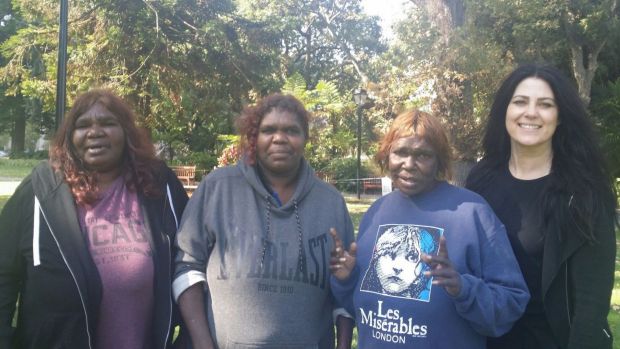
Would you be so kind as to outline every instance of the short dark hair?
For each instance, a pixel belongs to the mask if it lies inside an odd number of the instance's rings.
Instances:
[[[389,129],[380,142],[379,149],[375,159],[384,171],[388,168],[389,155],[394,142],[399,139],[416,135],[424,138],[433,148],[436,153],[438,160],[438,167],[437,171],[438,179],[448,180],[452,178],[452,153],[449,141],[441,122],[435,117],[428,113],[414,109],[398,115],[392,123]]]
[[[309,124],[310,114],[299,100],[291,95],[286,95],[278,93],[274,93],[265,97],[258,101],[255,105],[251,105],[244,108],[241,114],[236,121],[237,130],[240,136],[240,146],[242,157],[247,164],[254,165],[256,160],[256,146],[260,123],[265,116],[273,110],[286,111],[295,115],[300,123],[306,140],[309,138]]]

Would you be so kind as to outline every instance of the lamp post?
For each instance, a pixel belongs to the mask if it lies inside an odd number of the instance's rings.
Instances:
[[[56,106],[56,118],[55,116],[56,129],[59,128],[64,116],[66,100],[66,73],[67,51],[68,14],[68,0],[60,0],[59,37],[58,53],[57,74]]]
[[[361,157],[361,133],[362,111],[366,104],[368,96],[366,90],[359,88],[353,91],[353,100],[357,107],[356,111],[357,117],[357,155],[356,178],[356,188],[357,198],[360,199],[360,179]]]

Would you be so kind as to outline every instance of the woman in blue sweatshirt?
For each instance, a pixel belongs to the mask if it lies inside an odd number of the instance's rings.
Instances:
[[[333,294],[343,304],[349,304],[349,313],[355,317],[359,335],[359,348],[486,348],[486,336],[497,336],[505,333],[522,314],[529,298],[528,291],[510,246],[504,227],[484,200],[473,192],[450,185],[445,181],[451,177],[450,163],[451,153],[447,138],[439,121],[431,115],[418,111],[410,111],[397,117],[382,141],[377,158],[381,166],[388,169],[397,190],[377,200],[366,213],[361,222],[357,241],[348,251],[343,248],[336,231],[332,229],[332,235],[336,243],[331,262]]]

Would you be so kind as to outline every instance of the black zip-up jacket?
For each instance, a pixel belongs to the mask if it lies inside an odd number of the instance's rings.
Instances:
[[[612,349],[613,337],[607,321],[614,277],[616,247],[615,228],[615,217],[601,210],[594,212],[593,233],[596,241],[588,243],[577,230],[578,226],[570,207],[573,199],[570,187],[565,191],[556,195],[562,195],[555,210],[564,210],[566,219],[555,230],[545,233],[543,256],[541,285],[545,313],[555,339],[562,349]],[[474,167],[468,178],[468,187],[476,191],[486,199],[498,187],[490,176],[484,181],[480,180],[479,168]],[[471,183],[485,183],[479,186]]]
[[[84,240],[77,217],[75,202],[67,184],[55,173],[47,162],[43,162],[23,181],[6,204],[0,216],[0,348],[57,349],[65,348],[70,349],[92,348],[102,293],[101,279]],[[163,194],[154,198],[148,198],[138,192],[141,207],[150,234],[149,239],[153,253],[155,302],[151,334],[153,348],[166,348],[171,346],[174,327],[181,322],[177,309],[172,300],[171,289],[172,245],[183,210],[187,202],[187,196],[181,184],[171,170],[163,164],[157,176]],[[11,326],[18,294],[19,300],[17,328]]]

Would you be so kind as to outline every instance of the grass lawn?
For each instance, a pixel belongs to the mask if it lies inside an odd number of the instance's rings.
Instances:
[[[0,196],[0,212],[8,200],[10,196]]]
[[[358,200],[357,198],[346,198],[347,206],[352,219],[353,225],[357,235],[357,230],[362,216],[374,201],[375,199],[362,198]]]
[[[15,180],[20,181],[29,174],[34,167],[43,160],[35,159],[10,159],[2,158],[0,161],[0,180]]]

